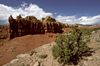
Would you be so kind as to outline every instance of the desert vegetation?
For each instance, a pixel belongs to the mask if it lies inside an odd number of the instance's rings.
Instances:
[[[72,33],[69,35],[61,35],[61,34],[57,37],[59,38],[55,40],[56,44],[56,45],[53,46],[52,50],[52,54],[54,58],[54,59],[58,59],[58,61],[61,65],[62,62],[63,65],[69,62],[75,61],[74,62],[76,61],[77,64],[77,60],[78,60],[83,56],[81,55],[85,53],[90,50],[89,49],[89,48],[86,43],[89,42],[90,42],[89,36],[90,38],[89,34],[90,36],[91,34],[92,29],[88,29],[84,30],[83,29],[79,29],[75,26],[72,26],[73,31],[69,33]]]

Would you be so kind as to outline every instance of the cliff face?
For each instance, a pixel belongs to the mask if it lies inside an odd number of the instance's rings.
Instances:
[[[9,18],[9,31],[8,29],[10,39],[15,38],[13,37],[23,36],[29,34],[38,34],[51,33],[60,33],[63,31],[61,29],[65,26],[63,25],[52,22],[51,23],[49,22],[42,22],[37,19],[36,18],[32,16],[27,16],[26,18],[22,18],[19,14],[19,17],[18,15],[16,19],[12,19],[14,18],[11,16]]]

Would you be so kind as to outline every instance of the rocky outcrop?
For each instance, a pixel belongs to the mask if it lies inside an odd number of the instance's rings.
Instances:
[[[32,16],[28,16],[23,19],[30,21],[40,22],[41,21],[36,18],[37,17]]]
[[[5,39],[9,36],[7,36],[8,26],[4,26],[0,25],[0,39]]]
[[[52,17],[48,16],[46,17],[41,19],[42,22],[58,22]]]
[[[65,26],[69,28],[73,27],[72,26],[71,24],[65,23]]]
[[[37,34],[52,33],[61,33],[62,32],[62,28],[65,27],[64,24],[56,23],[53,22],[57,21],[53,18],[46,16],[48,17],[43,20],[48,22],[42,22],[34,17],[35,16],[27,16],[26,18],[22,18],[20,14],[19,17],[18,15],[16,19],[14,19],[11,15],[9,18],[9,28],[8,32],[9,30],[9,35],[10,39],[15,38],[13,37],[23,36],[29,34]]]
[[[72,26],[74,26],[78,27],[78,24],[76,23]]]

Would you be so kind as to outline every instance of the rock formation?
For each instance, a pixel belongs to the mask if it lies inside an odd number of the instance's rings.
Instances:
[[[31,16],[27,16],[25,19],[25,20],[32,21],[40,22],[41,21],[36,18],[37,17]]]
[[[46,18],[42,18],[42,21],[46,21],[47,22],[42,22],[34,17],[35,16],[27,16],[26,18],[22,18],[20,14],[19,17],[18,15],[16,19],[14,19],[11,15],[9,18],[9,35],[10,39],[15,38],[13,37],[23,36],[29,34],[37,34],[52,33],[58,33],[56,32],[61,33],[62,32],[62,28],[65,27],[64,24],[56,23],[55,24],[56,20],[55,19],[48,16]]]
[[[65,25],[67,28],[71,28],[73,26],[71,24],[65,23]]]
[[[56,22],[56,20],[52,17],[48,16],[46,17],[41,19],[42,22]]]
[[[76,23],[75,22],[74,26],[78,27],[78,24]]]
[[[4,26],[0,25],[0,39],[6,39],[7,37],[8,30],[8,26]]]

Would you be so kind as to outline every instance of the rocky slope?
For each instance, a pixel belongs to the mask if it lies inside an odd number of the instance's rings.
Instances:
[[[33,50],[28,53],[18,55],[17,58],[8,63],[2,66],[63,66],[57,62],[57,58],[55,61],[53,58],[51,48],[52,50],[53,45],[55,45],[55,42],[53,42],[48,44],[47,44],[39,47],[34,50]],[[64,66],[100,66],[100,30],[96,31],[93,31],[90,38],[91,38],[91,39],[90,43],[87,43],[87,44],[90,48],[94,48],[90,50],[93,51],[95,52],[91,52],[91,55],[86,57],[87,56],[82,57],[84,58],[80,60],[77,65],[70,65],[72,64],[68,65],[67,64]]]

